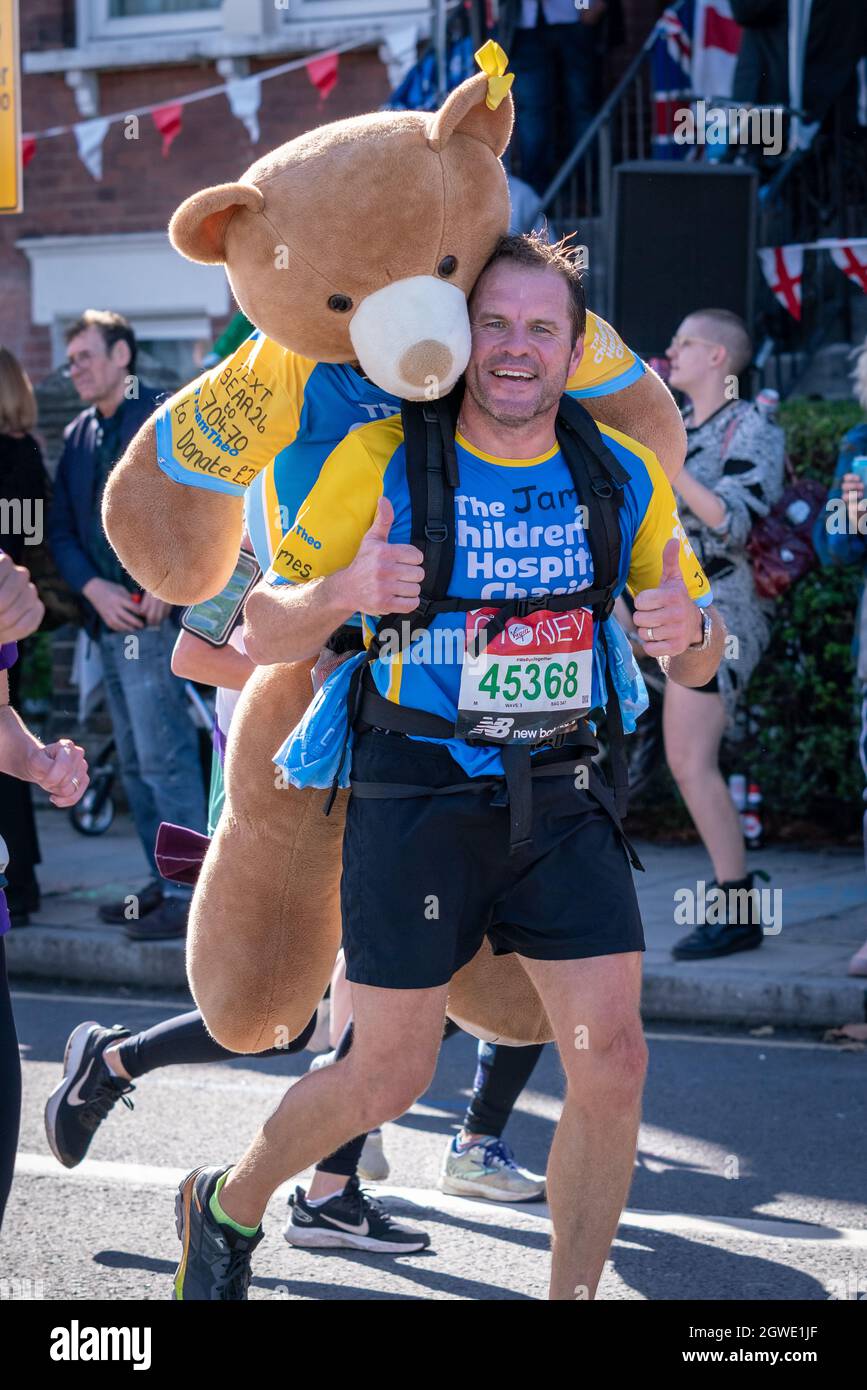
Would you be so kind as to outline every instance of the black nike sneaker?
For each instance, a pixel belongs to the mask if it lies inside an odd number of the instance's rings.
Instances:
[[[251,1277],[250,1256],[263,1237],[262,1227],[250,1238],[215,1220],[210,1208],[210,1199],[219,1180],[229,1168],[196,1168],[180,1184],[175,1202],[177,1233],[184,1249],[174,1280],[173,1299],[188,1301],[246,1301]]]
[[[48,1098],[44,1114],[46,1134],[52,1153],[67,1169],[77,1166],[85,1156],[96,1131],[117,1101],[121,1098],[126,1108],[133,1109],[133,1102],[127,1097],[135,1088],[133,1083],[112,1073],[103,1059],[105,1049],[132,1035],[129,1030],[119,1025],[107,1029],[93,1021],[81,1023],[71,1034],[65,1048],[62,1080]]]
[[[303,1189],[298,1187],[289,1201],[290,1217],[282,1234],[289,1244],[308,1248],[341,1247],[384,1253],[408,1253],[428,1248],[431,1238],[424,1231],[395,1222],[379,1200],[371,1197],[360,1187],[357,1175],[352,1175],[343,1192],[319,1206],[309,1206]]]

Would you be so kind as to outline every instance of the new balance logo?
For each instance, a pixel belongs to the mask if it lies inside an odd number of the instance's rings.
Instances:
[[[471,731],[471,736],[478,735],[498,739],[506,739],[514,724],[514,718],[503,717],[495,719],[491,716],[484,716]]]

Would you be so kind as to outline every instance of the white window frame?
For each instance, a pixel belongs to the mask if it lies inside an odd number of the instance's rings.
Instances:
[[[21,60],[25,74],[87,71],[207,61],[219,58],[260,56],[275,57],[325,48],[344,41],[383,44],[393,30],[404,34],[412,26],[424,37],[430,30],[430,0],[284,0],[288,8],[276,9],[275,0],[224,0],[219,10],[109,20],[107,0],[76,0],[76,47],[25,52]]]
[[[78,0],[79,42],[130,39],[143,36],[155,37],[206,31],[218,32],[223,29],[222,7],[175,14],[171,13],[122,17],[110,17],[110,0]]]
[[[359,0],[288,0],[288,7],[283,8],[287,0],[282,0],[282,4],[276,10],[278,19],[285,23],[296,23],[314,24],[318,21],[352,20],[360,24],[374,26],[380,20],[398,18],[404,15],[409,19],[417,19],[431,8],[429,0],[368,0],[362,5]]]
[[[184,260],[171,246],[163,229],[150,232],[97,234],[21,238],[15,242],[30,262],[30,318],[33,323],[51,328],[55,363],[65,359],[63,328],[88,307],[109,307],[126,314],[141,337],[200,339],[210,337],[209,321],[223,319],[233,307],[223,266],[205,266]]]

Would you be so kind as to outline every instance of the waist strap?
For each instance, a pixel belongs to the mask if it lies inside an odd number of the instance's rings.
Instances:
[[[488,792],[495,793],[492,805],[505,805],[507,796],[510,809],[510,853],[526,846],[531,840],[532,821],[530,796],[533,777],[575,776],[576,762],[589,761],[593,751],[583,742],[576,746],[576,753],[571,759],[540,763],[529,758],[529,750],[512,746],[503,748],[505,777],[489,776],[468,779],[462,782],[436,788],[421,784],[351,781],[351,795],[367,799],[400,799]],[[637,870],[643,871],[644,867],[624,831],[614,798],[603,782],[593,763],[589,762],[589,782],[587,791],[612,820],[620,836],[632,865]],[[510,762],[505,755],[510,751],[523,755],[521,765],[512,764],[517,776],[510,779]]]

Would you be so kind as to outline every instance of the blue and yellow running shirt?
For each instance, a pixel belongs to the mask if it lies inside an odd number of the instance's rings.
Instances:
[[[177,482],[239,495],[265,474],[259,498],[251,502],[248,524],[260,564],[270,536],[273,545],[289,530],[327,455],[352,429],[399,412],[400,402],[347,365],[317,363],[288,351],[256,331],[233,354],[167,400],[155,416],[159,467]],[[584,357],[566,389],[579,398],[605,395],[631,385],[646,369],[608,324],[588,311]]]
[[[571,475],[557,445],[537,459],[498,459],[479,451],[458,434],[456,441],[460,481],[456,494],[456,548],[448,595],[494,601],[541,594],[574,592],[593,584],[593,564]],[[387,496],[395,512],[389,542],[405,543],[411,540],[411,513],[401,421],[399,416],[355,429],[328,457],[289,534],[282,541],[266,578],[273,584],[307,581],[349,566],[374,518],[379,496]],[[626,586],[634,593],[659,584],[664,544],[674,536],[679,540],[681,569],[688,592],[700,607],[711,603],[711,589],[680,523],[673,491],[655,455],[617,430],[599,427],[610,449],[629,474],[619,515],[622,541],[618,593]],[[378,691],[387,698],[455,722],[461,678],[461,640],[467,615],[447,613],[436,615],[425,638],[418,636],[401,656],[373,661],[370,668]],[[453,739],[446,744],[460,766],[472,777],[503,770],[498,750]],[[592,706],[603,706],[607,697],[602,659],[594,632]],[[376,615],[362,615],[366,641],[376,628]]]

